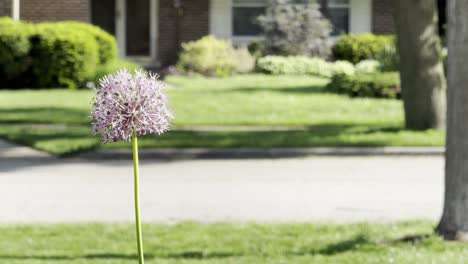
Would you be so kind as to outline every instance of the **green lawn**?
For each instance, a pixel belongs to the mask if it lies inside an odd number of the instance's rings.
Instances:
[[[403,119],[402,104],[396,100],[370,99],[352,99],[345,96],[326,93],[322,89],[328,80],[314,77],[300,76],[272,76],[253,74],[220,79],[213,79],[198,77],[168,77],[167,82],[172,86],[168,91],[176,117],[173,131],[161,137],[148,136],[139,141],[142,148],[174,147],[178,148],[191,147],[231,148],[246,147],[302,147],[325,146],[439,146],[444,144],[444,136],[442,132],[434,131],[407,131],[402,128]],[[0,91],[0,137],[5,138],[59,155],[65,155],[79,151],[101,147],[97,138],[90,134],[89,114],[93,93],[88,90],[73,91],[69,90],[7,91]],[[103,146],[107,148],[117,148],[130,147],[125,142]]]
[[[147,224],[143,226],[144,234],[145,252],[147,263],[181,263],[214,264],[233,263],[271,264],[280,263],[349,264],[384,263],[451,264],[468,262],[468,248],[465,243],[445,242],[432,235],[433,225],[428,222],[413,221],[396,224],[350,224],[346,225],[326,224],[241,224],[237,223],[227,224],[208,224],[183,223],[171,225]],[[134,226],[130,224],[62,224],[60,225],[0,225],[0,263],[16,264],[67,263],[106,263],[110,264],[125,263],[136,263],[136,249],[134,237]]]

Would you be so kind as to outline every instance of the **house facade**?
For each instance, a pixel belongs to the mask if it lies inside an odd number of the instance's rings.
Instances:
[[[148,64],[157,60],[164,65],[173,63],[177,57],[177,53],[181,43],[187,41],[194,40],[206,35],[211,34],[217,37],[231,40],[236,45],[241,46],[258,37],[259,29],[253,19],[265,11],[268,0],[0,0],[0,16],[16,16],[22,20],[34,22],[48,21],[75,20],[89,22],[99,26],[116,36],[122,57],[132,58]],[[369,33],[384,34],[393,33],[394,29],[391,8],[392,0],[315,0],[320,4],[322,12],[332,23],[334,27],[333,34],[337,35],[345,33]]]

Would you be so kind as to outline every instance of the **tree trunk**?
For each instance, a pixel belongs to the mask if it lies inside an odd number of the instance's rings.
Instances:
[[[443,66],[440,40],[438,36],[438,17],[436,1],[420,0],[394,0],[395,6],[394,13],[398,39],[398,46],[400,57],[400,64],[402,95],[404,104],[406,128],[419,130],[430,129],[443,129],[445,126],[445,114],[446,102],[445,93],[446,83]]]
[[[454,240],[468,240],[468,119],[468,74],[466,68],[466,61],[468,57],[468,0],[452,0],[448,2],[448,71],[448,102],[447,125],[446,163],[445,186],[445,198],[443,215],[437,230],[445,239]]]

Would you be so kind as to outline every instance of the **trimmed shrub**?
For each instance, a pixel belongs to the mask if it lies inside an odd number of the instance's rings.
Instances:
[[[359,74],[351,76],[342,74],[333,76],[330,83],[326,86],[326,90],[337,93],[346,94],[352,97],[364,97],[387,98],[400,98],[401,96],[400,81],[399,74],[394,72],[389,72],[385,73]]]
[[[363,74],[374,73],[379,71],[381,67],[381,64],[376,60],[364,60],[355,65],[355,69],[357,74]]]
[[[254,40],[249,43],[247,48],[250,54],[256,58],[258,59],[259,58],[264,56],[264,50],[265,48],[263,42],[260,40]]]
[[[33,59],[31,65],[29,74],[31,86],[36,87],[64,87],[75,88],[85,83],[94,74],[98,60],[98,46],[94,38],[85,32],[78,30],[71,30],[66,26],[62,24],[43,23],[35,26],[31,38],[31,50],[30,54]]]
[[[342,36],[333,46],[332,49],[332,55],[335,60],[345,60],[351,62],[355,64],[363,60],[376,59],[386,46],[396,46],[395,41],[395,36],[386,35],[376,35],[370,34],[354,35],[351,34]]]
[[[99,59],[99,63],[102,64],[116,60],[118,57],[118,49],[117,42],[114,36],[113,36],[102,29],[96,26],[87,23],[71,21],[66,21],[64,22],[59,22],[58,24],[62,25],[70,30],[75,31],[81,31],[92,36],[96,41],[98,45]]]
[[[291,56],[287,57],[281,56],[267,56],[257,60],[257,70],[265,73],[277,75],[310,75],[326,77],[330,77],[337,73],[346,74],[354,74],[354,67],[351,63],[342,61],[334,62],[328,62],[320,58],[313,58],[301,56]]]
[[[304,4],[300,4],[295,0],[271,0],[266,10],[266,13],[257,19],[263,31],[264,41],[263,40],[265,54],[270,55],[281,55],[286,56],[290,55],[320,57],[326,57],[329,55],[331,43],[330,38],[330,34],[332,30],[332,25],[323,15],[318,4],[314,3]]]
[[[28,57],[31,47],[29,40],[31,29],[30,25],[19,22],[14,22],[8,18],[0,18],[0,78],[2,81],[2,86],[7,87],[20,87],[22,80],[21,76],[27,71],[31,63],[29,55]]]
[[[0,17],[0,27],[3,26],[7,25],[11,25],[15,24],[20,22],[18,22],[14,21],[12,18],[8,17]]]
[[[223,40],[217,39],[213,36],[206,36],[196,41],[187,42],[182,44],[182,50],[177,66],[180,71],[186,73],[197,73],[208,76],[217,76],[219,77],[231,75],[234,71],[236,67],[236,60],[234,56],[234,50],[230,42]]]
[[[337,61],[333,63],[332,62],[332,67],[333,75],[341,74],[348,75],[354,75],[355,73],[355,68],[353,64],[347,61]]]
[[[106,62],[108,63],[102,65],[98,65],[96,68],[95,75],[89,80],[96,83],[103,77],[106,75],[114,73],[119,70],[123,69],[127,69],[131,71],[140,70],[142,69],[141,66],[133,62],[126,60],[113,60],[113,61]]]

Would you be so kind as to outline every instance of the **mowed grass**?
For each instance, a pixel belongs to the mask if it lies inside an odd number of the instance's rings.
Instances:
[[[433,224],[429,222],[414,221],[395,224],[349,224],[345,225],[329,224],[255,224],[251,223],[209,224],[183,223],[172,225],[146,224],[143,226],[146,263],[180,263],[215,264],[232,263],[273,264],[277,263],[352,264],[380,263],[457,264],[468,263],[468,246],[462,243],[446,242],[433,235]],[[134,226],[130,224],[62,224],[58,225],[0,225],[0,263],[16,264],[71,263],[104,263],[113,264],[136,263],[136,248],[134,234]]]
[[[283,147],[353,146],[439,146],[444,144],[443,131],[409,131],[403,129],[403,119],[402,102],[395,100],[353,98],[324,92],[324,86],[329,80],[306,76],[274,76],[251,74],[218,79],[198,77],[168,77],[166,81],[171,85],[168,92],[175,115],[174,130],[160,137],[148,136],[140,139],[141,148],[183,148],[194,147],[227,148],[256,147],[262,148]],[[89,114],[93,95],[91,90],[55,90],[36,90],[0,91],[0,137],[31,146],[58,155],[65,155],[85,150],[100,148],[126,148],[130,146],[127,142],[100,146],[98,138],[91,135]]]

